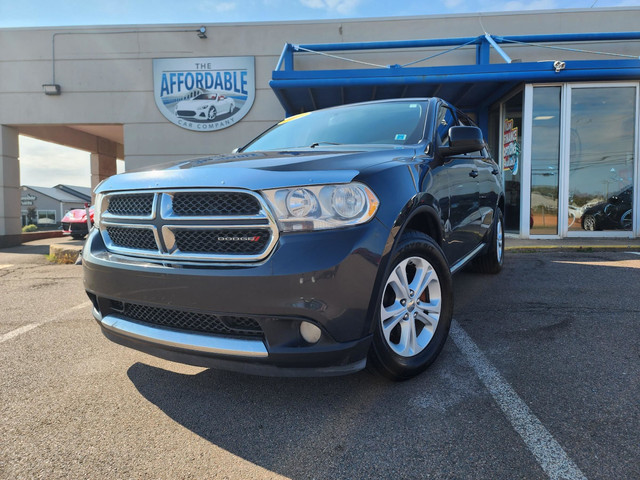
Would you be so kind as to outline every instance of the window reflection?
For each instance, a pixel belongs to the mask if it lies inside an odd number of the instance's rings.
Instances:
[[[561,87],[538,87],[533,90],[533,114],[531,168],[531,207],[530,230],[531,234],[558,234],[558,200],[560,145],[560,104]]]
[[[607,87],[605,88],[576,88],[572,89],[571,108],[571,120],[569,194],[569,212],[575,219],[574,223],[570,222],[569,230],[632,230],[632,214],[635,114],[635,87]]]

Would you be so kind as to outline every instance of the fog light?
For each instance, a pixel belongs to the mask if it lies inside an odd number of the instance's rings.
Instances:
[[[321,336],[321,330],[316,326],[311,323],[307,322],[301,322],[300,327],[300,331],[301,335],[305,341],[311,344],[314,344],[318,342]]]

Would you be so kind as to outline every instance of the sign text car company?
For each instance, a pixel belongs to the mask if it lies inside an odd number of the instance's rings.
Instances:
[[[197,131],[210,131],[223,129],[236,123],[248,113],[252,106],[255,96],[255,64],[254,57],[212,57],[210,58],[174,58],[153,60],[154,94],[156,105],[166,118],[175,124],[187,129]]]

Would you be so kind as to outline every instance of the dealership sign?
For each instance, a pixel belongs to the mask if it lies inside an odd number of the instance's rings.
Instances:
[[[209,58],[174,58],[153,60],[154,94],[156,105],[165,117],[173,123],[187,129],[197,131],[211,131],[226,128],[240,121],[251,109],[255,96],[255,64],[254,57],[213,57]]]

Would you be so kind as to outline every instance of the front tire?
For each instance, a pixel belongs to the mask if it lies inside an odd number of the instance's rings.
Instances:
[[[207,116],[208,120],[213,120],[216,118],[217,114],[216,108],[212,106],[211,106],[208,111],[208,112]]]
[[[445,344],[450,326],[453,308],[453,293],[450,269],[441,250],[434,240],[422,233],[409,231],[402,236],[394,252],[379,293],[379,302],[374,319],[375,323],[374,337],[369,354],[368,365],[373,371],[396,381],[407,380],[421,373],[435,360]]]

